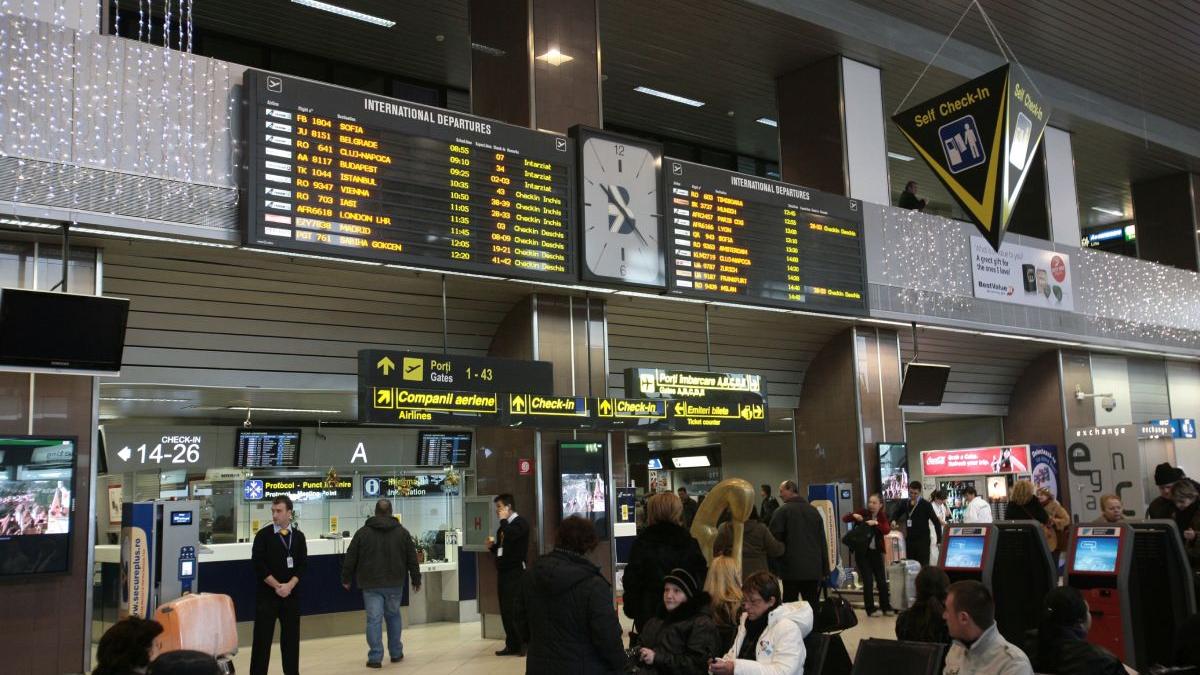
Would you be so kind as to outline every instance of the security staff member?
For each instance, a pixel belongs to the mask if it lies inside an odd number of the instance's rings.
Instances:
[[[523,655],[524,651],[516,621],[516,607],[521,589],[521,582],[525,569],[530,530],[528,521],[517,514],[514,509],[515,504],[512,494],[498,495],[494,500],[497,515],[501,522],[495,538],[489,538],[489,548],[495,554],[498,573],[498,591],[503,625],[505,632],[505,649],[496,652],[496,656]]]
[[[280,648],[284,675],[298,675],[300,612],[298,595],[294,591],[306,571],[307,559],[306,539],[302,533],[292,526],[293,504],[289,496],[281,495],[274,498],[272,505],[272,524],[257,531],[252,548],[252,560],[258,582],[250,675],[267,675],[276,619],[280,624]]]

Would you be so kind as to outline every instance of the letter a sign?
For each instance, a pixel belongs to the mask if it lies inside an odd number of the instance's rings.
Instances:
[[[916,150],[975,223],[994,249],[998,251],[1018,196],[1043,135],[1050,113],[1049,107],[1027,78],[1006,65],[896,115],[892,119]]]

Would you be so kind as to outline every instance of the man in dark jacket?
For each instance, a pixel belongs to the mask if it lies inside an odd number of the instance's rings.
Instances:
[[[829,556],[827,548],[824,522],[819,512],[800,495],[795,481],[787,480],[780,485],[780,494],[784,502],[774,514],[770,526],[772,535],[786,547],[781,564],[781,576],[783,583],[783,602],[793,602],[802,598],[815,608],[819,599],[820,582],[829,574]]]
[[[1174,519],[1177,511],[1174,503],[1170,497],[1171,488],[1175,483],[1184,478],[1184,471],[1165,462],[1156,466],[1154,477],[1155,483],[1161,494],[1153,500],[1148,507],[1146,518],[1151,519]]]
[[[768,483],[760,485],[763,498],[760,510],[762,523],[769,526],[773,515],[780,505],[778,500],[772,497],[772,488]],[[748,574],[743,576],[749,576]]]
[[[505,631],[505,648],[495,653],[499,656],[524,655],[523,643],[515,622],[516,607],[521,590],[521,581],[525,571],[530,529],[528,521],[515,512],[515,500],[511,494],[502,494],[493,499],[500,524],[495,538],[489,538],[489,549],[495,556],[498,573],[498,591],[502,621]]]
[[[554,551],[537,559],[522,580],[515,621],[523,641],[528,643],[526,675],[606,675],[620,673],[626,660],[620,627],[613,602],[612,588],[598,568],[584,556],[599,543],[593,525],[581,517],[573,516],[564,520],[557,531]]]
[[[389,651],[393,663],[403,660],[403,646],[401,640],[401,607],[405,584],[411,576],[413,591],[418,593],[421,588],[421,576],[414,543],[410,534],[393,515],[392,503],[387,499],[379,499],[375,507],[375,515],[367,520],[365,525],[356,532],[346,552],[341,575],[344,588],[349,591],[353,581],[362,590],[367,619],[366,631],[368,646],[367,667],[380,669],[384,650],[382,639],[382,623],[386,619]]]
[[[931,504],[922,497],[923,485],[918,481],[912,481],[909,486],[910,500],[904,502],[895,520],[905,524],[906,546],[906,554],[908,558],[919,562],[924,567],[930,564],[930,523],[933,523],[938,543],[942,540],[942,524],[934,512]]]
[[[691,498],[685,487],[679,487],[677,492],[683,508],[684,527],[690,530],[699,506],[698,502]]]
[[[280,649],[284,675],[295,675],[299,674],[300,611],[299,598],[295,589],[305,575],[307,568],[307,550],[305,536],[292,523],[294,513],[291,499],[285,495],[278,495],[272,501],[272,523],[262,528],[256,533],[252,547],[252,561],[257,581],[256,605],[250,671],[251,675],[266,675],[269,667],[271,645],[276,621],[280,623]]]

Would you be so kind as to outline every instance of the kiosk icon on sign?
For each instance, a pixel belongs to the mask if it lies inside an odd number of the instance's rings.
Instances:
[[[977,123],[972,115],[969,114],[940,127],[938,131],[947,162],[947,166],[951,173],[957,173],[973,168],[982,164],[986,161],[986,153],[984,149],[984,142],[980,135]]]
[[[262,480],[253,479],[244,481],[244,497],[249,500],[257,500],[262,498],[264,493],[264,484]]]

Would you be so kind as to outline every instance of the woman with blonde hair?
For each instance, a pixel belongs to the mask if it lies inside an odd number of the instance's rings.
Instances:
[[[1050,490],[1043,486],[1036,489],[1037,499],[1047,513],[1048,520],[1043,528],[1048,547],[1057,561],[1060,552],[1065,548],[1067,535],[1066,531],[1071,522],[1070,514],[1054,497]]]
[[[684,507],[675,493],[660,493],[650,496],[646,506],[646,526],[640,530],[630,550],[628,563],[623,574],[623,602],[625,615],[634,621],[634,630],[640,633],[645,622],[663,609],[663,585],[665,577],[675,568],[682,568],[698,580],[706,578],[707,564],[698,543],[682,525]]]
[[[736,560],[729,556],[721,555],[713,558],[703,589],[711,598],[711,608],[714,621],[717,627],[721,642],[721,654],[727,652],[736,636],[743,597],[741,589],[741,578]]]
[[[1047,512],[1035,496],[1035,489],[1031,481],[1025,480],[1019,480],[1013,487],[1009,497],[1009,502],[1005,514],[1005,519],[1009,521],[1018,521],[1033,520],[1045,526],[1049,519]]]

